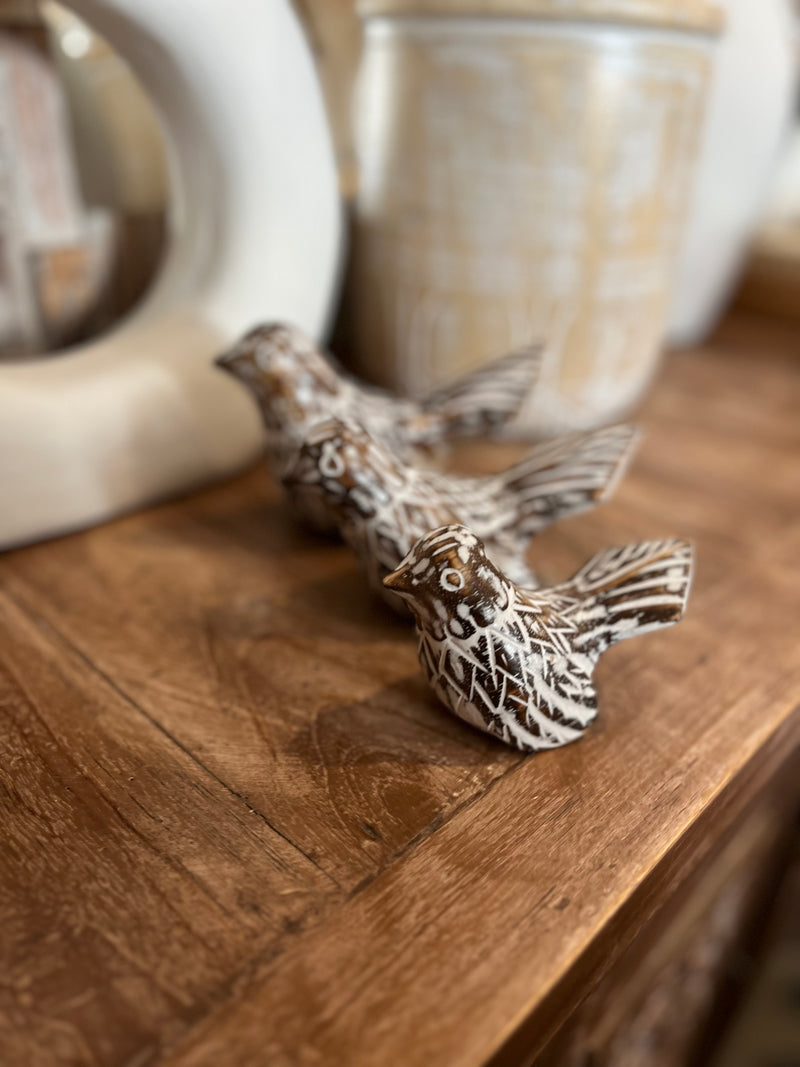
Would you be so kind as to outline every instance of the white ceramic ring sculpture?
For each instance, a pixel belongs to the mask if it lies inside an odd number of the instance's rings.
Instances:
[[[338,270],[341,226],[334,158],[312,59],[287,0],[70,0],[72,7],[110,41],[128,61],[151,96],[162,120],[170,158],[172,185],[171,243],[168,260],[149,298],[111,335],[56,357],[0,367],[0,549],[91,524],[236,470],[258,453],[262,440],[261,422],[246,392],[211,365],[212,357],[238,333],[259,320],[279,317],[292,321],[319,339],[326,327]]]

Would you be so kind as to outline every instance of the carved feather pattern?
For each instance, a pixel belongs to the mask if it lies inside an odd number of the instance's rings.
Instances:
[[[504,425],[518,414],[523,400],[530,394],[541,367],[543,352],[541,344],[523,346],[432,392],[420,401],[420,406],[424,412],[435,415],[444,426],[446,435],[482,435]]]
[[[536,380],[541,362],[541,348],[533,345],[518,349],[418,401],[400,398],[356,380],[341,370],[298,329],[282,323],[257,327],[217,360],[218,365],[236,377],[252,391],[260,406],[267,432],[267,452],[275,477],[281,477],[309,430],[320,421],[333,417],[359,422],[397,454],[409,458],[420,448],[438,445],[455,435],[487,434],[516,416]]]
[[[372,587],[397,608],[397,598],[384,590],[383,577],[395,568],[417,539],[435,527],[457,522],[468,524],[490,547],[495,557],[511,577],[525,585],[537,584],[524,559],[531,537],[548,524],[606,498],[629,459],[636,440],[636,430],[626,425],[568,437],[538,447],[503,474],[480,477],[459,477],[408,465],[359,424],[333,419],[315,427],[306,438],[283,482],[292,495],[316,496],[318,505],[326,508],[363,565]]]
[[[435,693],[457,716],[525,752],[559,747],[579,738],[597,715],[597,699],[591,676],[601,652],[620,640],[670,625],[682,618],[691,582],[692,547],[684,541],[659,541],[611,549],[596,556],[568,582],[549,590],[520,589],[487,555],[483,541],[463,525],[448,525],[421,538],[385,583],[408,603],[417,623],[420,665]]]

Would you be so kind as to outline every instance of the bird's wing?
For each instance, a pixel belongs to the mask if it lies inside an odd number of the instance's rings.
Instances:
[[[541,747],[556,747],[577,738],[594,719],[597,713],[597,698],[591,679],[594,663],[575,647],[574,641],[577,631],[575,625],[544,601],[534,603],[521,597],[516,600],[517,628],[525,632],[524,684],[528,697],[526,712],[528,729],[542,737]]]
[[[606,648],[620,640],[674,624],[683,617],[691,585],[693,564],[693,548],[687,541],[668,540],[641,543],[608,550],[593,557],[570,581],[547,592],[527,595],[548,600],[552,610],[577,628],[575,646],[596,659]]]
[[[504,425],[516,416],[535,383],[541,369],[543,345],[534,343],[523,346],[432,392],[419,403],[423,412],[436,416],[440,429],[440,437],[484,434]]]
[[[421,467],[407,469],[407,475],[401,496],[397,495],[397,503],[404,513],[411,517],[418,531],[417,538],[441,526],[462,522],[466,514],[482,506],[489,507],[489,497],[484,479],[478,478],[460,477]]]
[[[431,413],[424,412],[417,401],[395,396],[373,387],[351,381],[349,385],[354,415],[372,435],[392,448],[395,452],[404,457],[428,445],[436,444],[442,437],[440,420]]]
[[[486,524],[494,506],[494,483],[496,476],[466,476],[419,468],[410,481],[410,491],[417,500],[424,500],[429,507],[438,502],[455,517],[446,521],[462,523],[480,535],[479,525]],[[476,516],[478,521],[478,527],[473,522]]]
[[[540,445],[507,471],[495,476],[493,505],[488,528],[468,522],[479,535],[486,537],[506,531],[525,541],[554,521],[580,512],[608,498],[615,488],[633,453],[638,436],[637,430],[629,425],[618,425],[589,433],[572,435]]]

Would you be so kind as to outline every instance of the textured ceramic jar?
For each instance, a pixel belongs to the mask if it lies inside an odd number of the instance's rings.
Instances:
[[[736,283],[765,202],[796,107],[800,53],[800,11],[791,0],[722,0],[727,30],[714,58],[712,81],[683,250],[680,257],[670,320],[670,337],[674,342],[685,345],[698,343],[712,330]]]
[[[361,189],[356,203],[349,288],[349,326],[357,369],[380,383],[414,393],[444,381],[516,345],[543,338],[550,346],[538,388],[524,407],[523,422],[547,433],[592,426],[620,415],[640,397],[656,366],[669,298],[669,282],[682,231],[706,92],[710,51],[721,23],[716,8],[697,0],[361,0],[366,44],[355,104]]]

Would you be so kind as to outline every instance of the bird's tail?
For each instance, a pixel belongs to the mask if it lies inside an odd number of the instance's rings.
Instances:
[[[693,549],[690,543],[679,539],[641,543],[607,550],[595,556],[568,582],[551,591],[555,594],[562,594],[565,599],[559,610],[577,625],[580,635],[575,644],[594,657],[620,640],[672,625],[681,619],[685,610],[692,579]]]
[[[498,531],[528,539],[553,521],[578,513],[610,497],[630,460],[638,439],[638,429],[629,425],[618,425],[592,432],[567,436],[539,445],[514,466],[496,476],[495,513]]]
[[[451,434],[472,435],[489,432],[505,424],[516,416],[538,377],[543,352],[542,345],[532,344],[518,349],[427,395],[421,402],[423,410],[443,419]]]

